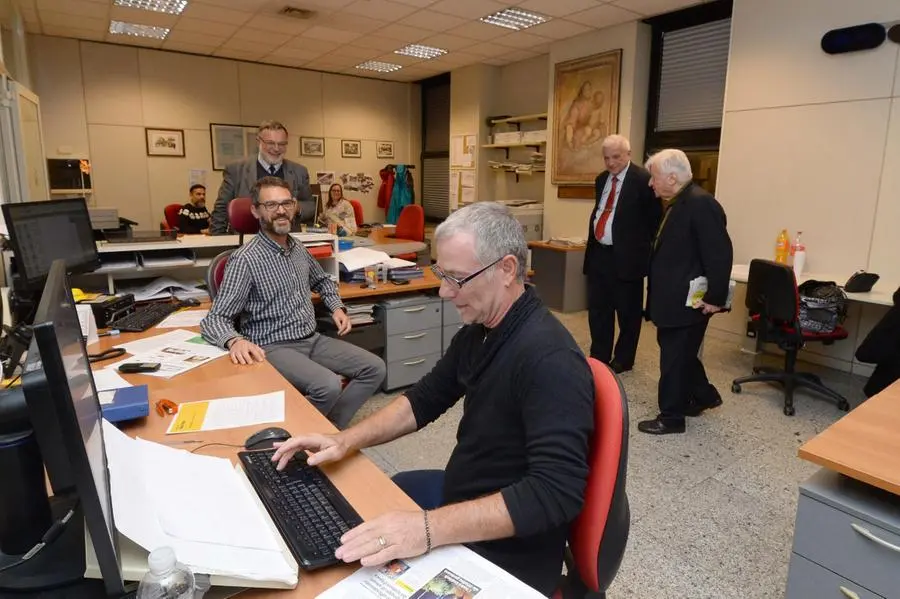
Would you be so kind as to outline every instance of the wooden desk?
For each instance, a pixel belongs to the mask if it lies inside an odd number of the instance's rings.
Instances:
[[[869,399],[821,433],[800,447],[798,454],[801,458],[896,495],[900,495],[900,399],[900,380],[877,395]]]
[[[174,437],[164,435],[171,417],[160,418],[151,407],[156,400],[166,398],[177,403],[234,396],[257,394],[280,390],[285,392],[285,421],[281,426],[294,434],[306,432],[330,433],[337,429],[323,416],[267,362],[246,366],[233,365],[227,356],[170,379],[142,375],[123,375],[131,383],[148,385],[150,390],[151,416],[123,427],[126,433],[154,441],[171,441]],[[336,464],[328,465],[322,468],[363,518],[367,520],[393,509],[417,509],[416,505],[372,462],[362,454],[356,454]],[[300,581],[296,589],[289,591],[253,590],[239,595],[248,599],[311,599],[353,572],[359,565],[345,565],[309,572],[300,571]],[[178,436],[178,440],[191,439],[241,445],[250,434],[265,426],[255,426]],[[89,347],[90,354],[121,343],[164,333],[169,330],[152,329],[144,333],[123,335],[113,338],[104,338]],[[227,458],[236,463],[237,448],[221,447],[205,447],[197,453]],[[181,446],[188,450],[199,445]]]
[[[405,285],[396,285],[390,282],[377,284],[375,289],[361,287],[361,283],[340,283],[339,288],[340,295],[343,300],[354,300],[371,298],[378,296],[393,295],[402,293],[419,292],[437,289],[440,287],[440,281],[429,268],[424,268],[425,277],[421,279],[412,279]]]

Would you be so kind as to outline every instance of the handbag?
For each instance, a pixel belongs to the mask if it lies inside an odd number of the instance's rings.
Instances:
[[[879,279],[879,275],[861,270],[851,275],[843,287],[845,292],[852,293],[865,293],[871,291],[874,285]]]

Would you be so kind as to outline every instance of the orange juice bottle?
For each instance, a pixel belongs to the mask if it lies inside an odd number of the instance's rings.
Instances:
[[[777,238],[776,242],[775,261],[782,264],[787,264],[790,251],[790,241],[788,233],[786,229],[783,229]]]

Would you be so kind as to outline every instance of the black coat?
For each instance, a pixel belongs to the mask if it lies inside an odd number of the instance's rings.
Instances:
[[[649,186],[650,174],[646,169],[632,163],[626,172],[612,224],[613,252],[618,277],[623,280],[640,280],[648,274],[652,242],[660,221],[662,212],[661,203]],[[601,210],[602,192],[609,177],[608,171],[604,171],[595,179],[595,205],[590,217],[583,269],[583,273],[587,275],[592,260],[596,260],[600,250],[600,244],[594,234],[594,223],[598,209]]]
[[[864,387],[864,391],[867,397],[873,396],[900,379],[900,288],[894,295],[894,305],[869,333],[856,352],[856,358],[861,362],[876,364],[876,368]]]
[[[687,307],[686,302],[691,279],[704,275],[708,280],[708,290],[704,298],[705,303],[723,307],[727,300],[733,257],[733,248],[726,226],[726,216],[722,207],[714,197],[698,185],[690,182],[676,197],[670,206],[652,253],[648,283],[648,315],[657,327],[679,327],[697,324],[705,318],[701,310]]]

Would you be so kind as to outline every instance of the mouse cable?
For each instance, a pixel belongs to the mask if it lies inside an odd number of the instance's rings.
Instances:
[[[204,448],[214,446],[218,446],[234,448],[243,448],[243,445],[235,444],[224,443],[214,442],[203,444],[190,450],[190,453],[195,453],[200,450]]]
[[[74,515],[78,506],[78,500],[67,512],[63,517],[55,522],[42,537],[41,541],[34,546],[17,561],[0,568],[0,573],[22,565],[31,559],[47,546],[54,542],[61,534],[65,526],[71,519]]]

